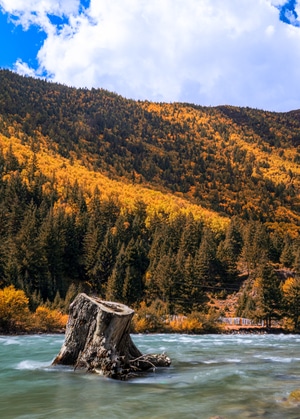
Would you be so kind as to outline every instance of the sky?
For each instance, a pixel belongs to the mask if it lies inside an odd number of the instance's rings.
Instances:
[[[103,88],[132,99],[162,102],[186,102],[206,106],[228,105],[249,107],[279,112],[300,109],[300,0],[48,0],[0,0],[0,68],[10,69],[24,75],[39,77],[74,87]]]

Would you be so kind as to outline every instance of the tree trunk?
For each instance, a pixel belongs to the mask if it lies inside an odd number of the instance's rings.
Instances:
[[[133,310],[123,304],[111,302],[103,301],[95,297],[90,297],[83,293],[78,295],[70,306],[69,318],[66,330],[65,340],[59,353],[51,365],[72,365],[75,369],[79,368],[98,373],[112,378],[121,379],[126,379],[140,372],[159,367],[169,366],[171,362],[169,358],[165,355],[144,355],[140,352],[131,339],[129,332],[131,320],[134,314]]]

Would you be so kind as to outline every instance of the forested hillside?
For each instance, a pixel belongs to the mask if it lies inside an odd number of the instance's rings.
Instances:
[[[213,298],[240,292],[235,312],[246,317],[268,319],[286,317],[297,327],[298,315],[295,311],[295,301],[300,298],[300,251],[299,247],[300,207],[300,121],[299,112],[277,113],[228,106],[204,107],[178,103],[170,104],[133,101],[101,89],[78,89],[24,77],[2,69],[0,76],[0,284],[2,288],[13,285],[26,291],[32,309],[47,302],[58,306],[76,290],[81,289],[137,307],[141,304],[144,310],[156,307],[169,314],[211,311]]]

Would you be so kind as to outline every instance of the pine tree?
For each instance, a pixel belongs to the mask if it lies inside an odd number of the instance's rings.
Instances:
[[[38,239],[40,247],[43,251],[49,276],[49,291],[48,298],[52,300],[58,291],[63,298],[67,291],[67,285],[64,280],[64,255],[66,242],[65,233],[65,218],[63,210],[61,209],[55,214],[52,208],[42,223]]]
[[[241,256],[241,261],[247,266],[248,274],[252,270],[256,268],[261,262],[266,260],[269,256],[269,237],[266,230],[265,226],[261,223],[257,221],[250,221],[246,226],[243,233],[243,246]]]
[[[193,259],[200,245],[203,227],[202,222],[198,222],[194,220],[193,216],[191,214],[186,218],[186,223],[184,228],[180,239],[180,243],[178,253],[178,263],[180,258],[180,263],[184,264],[185,259],[190,255]]]
[[[282,294],[280,285],[280,281],[273,268],[271,264],[266,261],[261,263],[261,267],[260,265],[259,270],[258,276],[256,280],[256,286],[258,294],[257,304],[258,312],[260,317],[266,320],[266,326],[271,327],[272,319],[280,317],[282,312]]]
[[[112,301],[123,302],[123,289],[125,276],[126,272],[125,255],[125,251],[124,246],[122,246],[117,256],[115,265],[113,269],[112,273],[108,280],[106,292],[106,300]]]
[[[242,247],[242,242],[241,227],[240,223],[236,218],[232,218],[230,223],[227,229],[224,241],[221,241],[218,247],[217,254],[218,258],[222,264],[226,278],[226,279],[231,281],[235,279],[237,274],[237,264],[241,253]]]
[[[83,227],[77,224],[75,214],[66,214],[64,226],[65,226],[65,241],[63,261],[64,263],[64,277],[67,284],[82,282],[82,283],[86,280],[85,273],[83,257],[83,244],[85,231]]]
[[[158,290],[158,294],[156,297],[163,301],[166,305],[170,314],[174,313],[177,306],[181,304],[180,287],[182,279],[176,262],[176,258],[170,250],[167,255],[163,255],[160,260],[153,274],[152,280],[155,284],[155,288]]]
[[[101,289],[101,278],[99,275],[99,260],[98,256],[101,243],[101,232],[97,225],[92,218],[90,218],[85,236],[84,235],[83,248],[84,253],[83,257],[84,265],[86,273],[87,280],[93,292],[99,293]]]
[[[48,288],[48,275],[43,250],[40,245],[38,238],[39,229],[38,228],[38,222],[36,214],[36,206],[32,204],[27,209],[19,231],[15,238],[15,252],[13,256],[14,257],[18,273],[18,282],[21,287],[28,295],[36,291],[40,291],[43,297],[47,294]]]
[[[133,216],[134,216],[132,223],[132,227],[133,237],[137,239],[139,237],[143,238],[143,239],[147,240],[148,236],[148,231],[146,227],[147,209],[147,208],[146,204],[142,201],[136,201],[135,204],[133,212]]]
[[[293,242],[290,236],[288,235],[286,235],[284,239],[284,246],[280,257],[280,261],[285,267],[292,268],[294,263],[293,243]]]
[[[216,282],[216,276],[218,272],[218,265],[216,255],[217,248],[214,236],[212,232],[209,228],[205,228],[203,234],[200,246],[196,254],[195,259],[195,276],[200,284],[205,285]]]
[[[297,275],[298,276],[300,277],[300,247],[298,243],[296,243],[295,249],[295,253],[294,268]]]
[[[20,170],[21,166],[19,163],[19,162],[13,151],[12,147],[12,143],[10,143],[9,147],[5,155],[4,169],[6,173],[11,172],[16,172]]]
[[[143,293],[144,283],[144,275],[148,266],[148,259],[144,248],[141,240],[136,241],[135,242],[133,238],[129,243],[126,249],[125,254],[125,258],[126,270],[124,280],[123,291],[122,295],[125,302],[129,305],[138,302],[141,298]]]
[[[166,239],[166,230],[163,226],[159,225],[154,231],[152,237],[152,242],[148,253],[149,261],[150,261],[149,268],[148,270],[150,274],[154,272],[160,260],[166,253],[165,243]]]
[[[5,202],[6,216],[6,220],[7,234],[12,236],[16,235],[19,229],[24,216],[24,212],[27,206],[30,202],[28,190],[22,181],[20,174],[17,172],[11,175],[5,186],[4,194],[3,198]]]
[[[185,314],[190,313],[196,311],[203,311],[205,306],[206,297],[201,283],[195,274],[194,265],[194,260],[191,255],[188,255],[182,268],[180,272],[180,283],[181,311]]]
[[[278,263],[280,262],[280,258],[284,245],[284,243],[283,234],[277,230],[276,230],[270,234],[270,246],[269,250],[270,260],[274,263]]]

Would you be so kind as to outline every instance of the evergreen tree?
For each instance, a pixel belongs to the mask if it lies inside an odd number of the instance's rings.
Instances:
[[[129,243],[126,249],[125,255],[125,259],[126,269],[124,280],[123,291],[122,295],[125,302],[129,305],[138,302],[141,298],[143,293],[144,283],[144,275],[148,266],[148,259],[145,250],[141,241],[139,240],[135,242],[133,238]]]
[[[125,212],[120,215],[119,215],[113,228],[114,233],[115,232],[117,240],[119,244],[119,249],[122,244],[126,245],[127,246],[132,237],[132,229],[133,215],[127,211],[123,211]]]
[[[112,273],[108,280],[106,292],[106,300],[112,301],[123,302],[123,290],[125,275],[126,274],[125,253],[124,246],[122,246],[117,256],[115,265],[113,269]]]
[[[236,309],[236,316],[241,317],[249,318],[250,319],[254,319],[256,315],[256,303],[251,291],[252,291],[250,287],[249,286],[244,289],[238,300],[237,306]]]
[[[149,251],[148,255],[150,260],[149,271],[152,272],[156,269],[157,265],[159,262],[161,257],[162,257],[166,254],[165,243],[165,231],[164,227],[159,226],[154,232],[152,238],[152,242]]]
[[[203,311],[205,304],[206,298],[204,290],[203,292],[203,287],[201,283],[195,274],[194,267],[194,261],[191,255],[188,255],[186,259],[183,267],[181,271],[180,279],[180,294],[181,300],[180,307],[181,311],[185,314],[190,313],[194,311]]]
[[[63,210],[59,209],[55,215],[53,209],[51,209],[42,224],[39,233],[38,242],[45,258],[49,278],[49,282],[51,285],[52,293],[49,293],[48,298],[52,300],[58,291],[63,298],[67,291],[67,285],[64,280],[64,254],[66,242],[65,233],[65,219]]]
[[[101,237],[102,235],[100,229],[98,228],[98,224],[95,223],[93,218],[90,218],[85,236],[84,235],[83,248],[84,253],[83,257],[87,280],[93,292],[100,293],[101,289],[101,278],[99,270],[99,251],[101,243]]]
[[[244,230],[243,239],[243,247],[241,255],[241,259],[247,268],[249,274],[251,270],[256,269],[256,268],[261,262],[266,260],[269,256],[269,238],[265,226],[261,223],[257,221],[250,221],[246,226]]]
[[[205,228],[203,234],[200,246],[196,254],[195,259],[195,276],[200,284],[205,285],[211,284],[216,282],[216,276],[218,273],[218,264],[216,254],[217,249],[215,240],[214,236],[212,232],[209,228]]]
[[[166,251],[170,251],[174,253],[178,252],[178,251],[180,244],[182,234],[186,224],[186,217],[183,215],[178,215],[175,219],[171,221],[167,227],[167,229],[165,239],[165,245],[166,249],[169,249]]]
[[[191,214],[186,218],[186,223],[181,236],[180,241],[177,259],[178,259],[178,263],[184,264],[186,259],[190,256],[194,258],[197,251],[200,245],[203,227],[202,222],[198,222],[194,220],[193,216]]]
[[[146,204],[142,201],[137,201],[134,208],[133,213],[134,216],[132,224],[132,229],[133,237],[136,238],[140,237],[147,241],[148,237],[148,231],[146,227],[147,209],[147,208]]]
[[[120,214],[121,204],[116,194],[111,194],[106,201],[103,201],[101,205],[101,212],[103,221],[107,228],[114,226]]]
[[[217,254],[218,258],[222,264],[224,270],[224,274],[227,280],[234,280],[237,275],[237,264],[241,253],[242,247],[242,242],[241,225],[239,221],[235,218],[236,217],[232,218],[228,227],[226,233],[224,241],[221,241],[218,247]]]
[[[181,278],[176,261],[176,257],[169,251],[168,255],[163,255],[160,260],[153,274],[152,279],[156,285],[158,291],[158,295],[156,297],[163,301],[166,305],[170,314],[174,314],[177,306],[181,304],[181,300],[180,291],[182,278]]]
[[[13,151],[12,147],[12,143],[10,143],[9,147],[6,153],[5,154],[4,167],[4,171],[7,173],[12,172],[16,172],[20,170],[21,169],[21,165],[20,165],[18,160]]]
[[[274,263],[279,263],[280,261],[280,257],[284,246],[284,242],[283,235],[277,230],[276,230],[270,234],[270,246],[269,250],[270,260]]]
[[[296,243],[295,249],[295,253],[294,268],[297,275],[298,276],[300,277],[300,247],[298,243]]]
[[[5,203],[6,222],[7,234],[12,236],[16,235],[19,229],[24,216],[24,211],[30,202],[28,190],[26,186],[23,183],[19,172],[15,172],[10,176],[9,181],[6,182],[3,199]]]
[[[63,261],[64,263],[64,277],[67,284],[82,282],[82,284],[85,280],[85,272],[83,258],[83,247],[84,235],[85,231],[83,227],[77,224],[76,218],[76,214],[66,214],[64,226],[65,230],[65,241]]]
[[[32,204],[27,209],[19,231],[14,240],[14,245],[9,249],[12,253],[9,258],[17,273],[17,280],[18,284],[28,295],[39,290],[44,298],[50,292],[49,285],[49,280],[46,263],[43,252],[38,239],[38,222],[36,214],[36,207]]]
[[[271,327],[272,319],[276,318],[280,318],[282,309],[282,294],[280,285],[280,281],[273,268],[270,263],[265,262],[260,265],[258,276],[256,280],[256,286],[258,294],[257,304],[258,312],[258,316],[262,318],[266,321],[266,326]]]
[[[294,263],[293,242],[290,236],[288,235],[286,235],[284,239],[284,244],[282,252],[280,257],[280,261],[285,267],[292,268]]]

